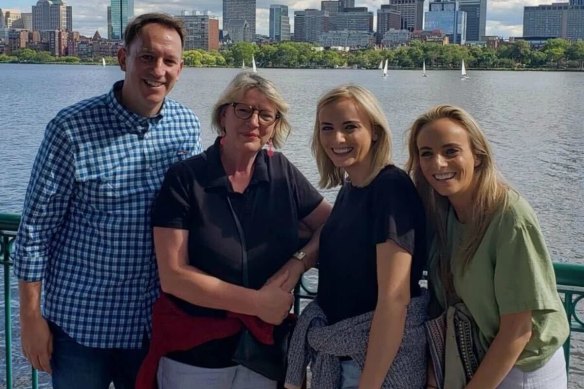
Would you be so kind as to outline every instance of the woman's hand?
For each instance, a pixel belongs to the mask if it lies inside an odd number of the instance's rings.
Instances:
[[[502,315],[500,319],[500,325],[499,330],[477,370],[466,389],[473,389],[494,388],[498,387],[513,367],[521,353],[531,338],[532,332],[532,311],[524,311],[516,313]]]
[[[269,282],[264,285],[261,289],[257,291],[255,302],[256,310],[256,315],[262,320],[270,324],[279,325],[288,315],[294,301],[293,295],[288,290],[284,288],[289,278],[289,272],[285,271],[275,277],[271,278]]]

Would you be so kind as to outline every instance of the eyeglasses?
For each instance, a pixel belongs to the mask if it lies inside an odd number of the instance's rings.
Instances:
[[[235,116],[241,119],[246,120],[253,116],[254,112],[258,111],[258,120],[260,125],[266,126],[270,125],[280,118],[280,113],[274,112],[267,110],[260,110],[251,106],[241,103],[234,102],[230,104],[234,109]]]

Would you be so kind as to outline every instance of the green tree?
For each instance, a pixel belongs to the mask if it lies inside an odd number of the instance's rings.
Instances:
[[[25,48],[26,49],[21,49],[16,52],[16,56],[17,56],[19,62],[35,62],[36,58],[36,53],[35,51],[31,49]]]
[[[560,38],[554,38],[546,41],[542,50],[546,55],[549,61],[555,63],[557,68],[560,68],[561,62],[565,59],[566,51],[569,46],[569,42],[567,40]]]
[[[569,60],[579,61],[579,66],[581,70],[584,70],[584,40],[578,40],[571,43],[566,51],[566,55]]]
[[[73,56],[63,56],[65,57],[60,57],[59,60],[61,62],[69,64],[76,64],[80,63],[80,58]]]
[[[9,56],[5,54],[0,54],[0,62],[17,62],[18,60],[19,59],[15,56]]]
[[[299,63],[298,59],[299,57],[299,51],[295,44],[291,42],[283,42],[278,45],[276,50],[275,55],[272,61],[275,67],[287,68],[289,67],[291,68],[298,67]]]
[[[184,63],[186,66],[195,67],[200,67],[202,66],[203,54],[198,50],[188,50],[183,53],[183,57]]]
[[[546,65],[547,61],[547,57],[545,53],[541,51],[537,50],[533,50],[530,55],[529,63],[529,67],[532,68],[538,68],[543,67]]]
[[[37,51],[34,60],[34,62],[41,63],[47,63],[56,62],[56,58],[49,53],[45,51],[39,51],[38,53]]]
[[[230,50],[232,54],[233,61],[232,66],[238,67],[242,65],[245,60],[246,66],[251,66],[252,58],[256,51],[257,46],[249,42],[239,42],[231,46]]]
[[[522,40],[517,40],[512,43],[510,47],[510,57],[514,60],[517,65],[524,65],[528,62],[530,57],[531,49],[529,42]]]

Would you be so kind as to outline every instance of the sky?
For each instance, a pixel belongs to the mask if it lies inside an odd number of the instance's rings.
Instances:
[[[487,0],[487,14],[486,35],[493,35],[507,38],[511,36],[522,36],[523,7],[529,5],[550,4],[554,2],[559,2],[563,0]],[[87,36],[92,36],[97,30],[103,37],[107,37],[107,6],[111,4],[109,0],[64,0],[66,4],[73,7],[73,29]],[[220,18],[221,26],[222,1],[218,0],[134,0],[135,15],[155,11],[178,15],[182,10],[193,11],[209,11]],[[310,8],[320,9],[320,0],[256,0],[256,33],[268,36],[269,4],[283,4],[289,6],[290,21],[293,26],[293,12],[299,10]],[[0,9],[15,9],[24,12],[31,12],[31,6],[36,4],[36,0],[0,0]],[[387,4],[389,0],[355,0],[355,6],[366,6],[375,14],[382,4]]]

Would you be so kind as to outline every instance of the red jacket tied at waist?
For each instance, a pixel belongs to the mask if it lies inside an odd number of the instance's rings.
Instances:
[[[142,364],[136,380],[136,389],[156,389],[156,376],[159,360],[168,353],[176,351],[185,351],[212,340],[224,338],[234,335],[241,331],[245,326],[257,340],[265,344],[273,344],[273,325],[264,322],[257,317],[229,312],[225,318],[190,316],[175,305],[166,295],[162,294],[153,306],[152,329],[152,336],[149,351]]]

